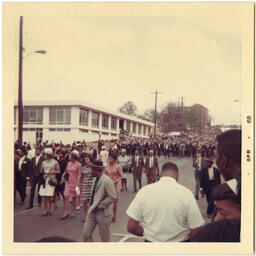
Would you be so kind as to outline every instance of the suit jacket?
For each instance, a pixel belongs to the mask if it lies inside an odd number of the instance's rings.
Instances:
[[[88,214],[100,210],[104,210],[105,217],[106,216],[110,216],[112,213],[112,209],[111,205],[117,197],[115,188],[112,179],[107,176],[107,175],[103,173],[99,180],[96,190],[94,194],[93,203],[90,207],[88,211]],[[94,188],[94,184],[92,187]]]
[[[157,157],[153,156],[153,165],[152,169],[156,170],[159,174],[159,168],[158,161]],[[150,157],[148,156],[147,155],[145,167],[146,171],[146,173],[149,171]]]
[[[214,178],[211,182],[209,179],[209,175],[208,168],[203,168],[201,172],[200,181],[200,187],[202,187],[205,193],[211,192],[209,191],[215,186],[219,184],[220,184],[220,174],[218,170],[214,167],[213,168],[214,174]]]
[[[30,169],[30,165],[31,163],[29,159],[25,156],[24,160],[23,161],[21,166],[21,170],[19,170],[19,161],[21,161],[21,157],[19,160],[17,166],[17,171],[19,179],[26,179],[26,177],[29,177]]]
[[[201,158],[201,170],[206,167],[206,162],[204,158],[202,156]],[[194,170],[198,170],[198,164],[196,162],[197,158],[194,158],[193,161],[193,167],[196,169]]]
[[[136,166],[136,162],[135,158],[136,159],[134,155],[132,158],[132,162],[131,166],[133,170],[133,171],[137,171],[142,172],[142,169],[144,165],[144,160],[142,156],[139,156],[138,167]]]
[[[30,176],[30,180],[34,180],[32,179],[36,176],[39,176],[42,162],[44,161],[44,157],[41,155],[39,158],[37,165],[36,162],[36,157],[33,157],[31,161]]]

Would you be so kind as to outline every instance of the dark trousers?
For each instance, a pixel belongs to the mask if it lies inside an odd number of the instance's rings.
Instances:
[[[213,213],[214,209],[214,204],[213,200],[212,200],[210,195],[211,193],[211,191],[208,192],[208,190],[206,194],[206,199],[208,203],[207,210],[207,215],[211,215]]]
[[[140,190],[142,186],[141,179],[142,171],[134,170],[133,171],[133,178],[134,190],[136,193],[137,189],[137,180],[139,184],[139,188]]]
[[[26,179],[22,178],[24,177],[20,178],[20,176],[17,181],[16,188],[19,194],[20,194],[21,200],[23,202],[24,202],[26,195]]]
[[[40,185],[39,184],[39,179],[37,175],[36,177],[34,177],[31,183],[30,195],[29,206],[32,207],[33,207],[34,196],[36,187],[37,183],[38,185],[38,204],[41,204],[42,200],[42,198],[39,194]]]

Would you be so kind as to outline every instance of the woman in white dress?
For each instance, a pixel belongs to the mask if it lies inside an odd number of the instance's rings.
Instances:
[[[53,158],[53,153],[51,148],[45,148],[44,151],[45,155],[45,159],[42,163],[41,169],[41,173],[43,173],[43,177],[46,183],[40,186],[39,194],[43,197],[44,209],[44,213],[41,215],[44,216],[51,215],[52,213],[51,208],[51,204],[52,198],[54,194],[55,188],[56,187],[48,184],[49,180],[51,177],[55,177],[56,175],[60,173],[60,170],[58,162],[54,159]]]

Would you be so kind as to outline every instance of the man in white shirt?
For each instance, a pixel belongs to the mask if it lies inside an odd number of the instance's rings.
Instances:
[[[129,217],[127,227],[128,231],[138,236],[144,236],[145,241],[160,242],[176,242],[187,241],[196,231],[201,226],[205,224],[193,194],[189,189],[177,183],[178,177],[178,167],[173,163],[169,162],[164,164],[162,168],[160,181],[146,186],[141,189],[131,203],[126,212]]]

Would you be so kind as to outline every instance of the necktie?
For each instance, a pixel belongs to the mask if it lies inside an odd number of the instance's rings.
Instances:
[[[91,200],[91,206],[93,204],[94,196],[96,190],[99,180],[99,178],[96,178],[94,185],[93,192]]]

